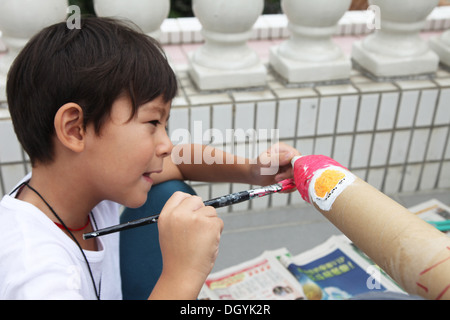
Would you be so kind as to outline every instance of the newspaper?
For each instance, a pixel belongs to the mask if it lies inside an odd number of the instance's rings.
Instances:
[[[294,256],[285,248],[272,251],[266,251],[258,257],[238,265],[210,275],[203,286],[199,299],[224,300],[338,300],[347,299],[358,294],[374,291],[381,291],[404,292],[401,288],[381,270],[366,256],[352,244],[350,240],[343,235],[331,236],[328,240],[312,249],[298,255]]]
[[[281,256],[290,255],[286,248],[282,248],[274,251],[266,251],[258,257],[238,265],[210,275],[207,279],[200,294],[199,299],[224,300],[289,300],[304,299],[304,294],[301,286],[285,267],[282,266],[278,258]]]
[[[422,219],[428,221],[441,221],[450,220],[450,207],[441,202],[436,199],[432,199],[422,203],[415,206],[409,208],[410,211],[415,214]],[[450,231],[446,231],[446,235],[450,235]]]
[[[348,299],[357,295],[376,291],[406,293],[382,270],[366,255],[360,250],[344,235],[331,236],[327,241],[307,251],[294,256],[285,248],[263,252],[260,256],[224,270],[211,274],[207,279],[198,298],[202,300],[339,300]],[[425,220],[436,221],[450,219],[450,209],[435,199],[433,199],[408,209]]]

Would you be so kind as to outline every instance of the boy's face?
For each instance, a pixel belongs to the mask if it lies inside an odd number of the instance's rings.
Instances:
[[[103,126],[99,136],[95,135],[93,128],[87,128],[88,139],[87,150],[89,154],[90,182],[95,184],[101,198],[117,202],[129,207],[138,207],[144,204],[147,198],[147,194],[153,184],[152,175],[161,172],[164,158],[170,155],[173,146],[166,132],[166,128],[170,111],[170,103],[165,103],[161,97],[158,98],[139,107],[137,114],[130,121],[131,107],[131,102],[128,96],[117,99],[113,104],[110,117]]]

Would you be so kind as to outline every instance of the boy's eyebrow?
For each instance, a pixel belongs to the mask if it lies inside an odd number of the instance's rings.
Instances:
[[[163,118],[167,118],[167,120],[168,120],[170,116],[170,111],[168,115],[165,108],[158,105],[152,105],[150,106],[145,106],[142,108],[140,109],[146,112],[156,112],[160,113],[161,117]]]

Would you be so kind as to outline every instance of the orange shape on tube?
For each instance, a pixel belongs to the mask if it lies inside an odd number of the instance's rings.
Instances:
[[[315,192],[317,196],[321,198],[325,198],[340,182],[344,177],[345,179],[345,175],[343,172],[336,170],[330,169],[325,171],[321,174],[321,175],[316,181],[314,187]]]

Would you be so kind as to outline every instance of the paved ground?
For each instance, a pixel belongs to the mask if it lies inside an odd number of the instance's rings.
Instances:
[[[220,251],[213,272],[232,266],[258,256],[264,251],[286,247],[291,253],[295,255],[310,249],[326,240],[332,235],[338,235],[342,233],[323,216],[308,204],[288,207],[246,212],[226,213],[221,215],[225,225],[222,237]],[[392,197],[407,208],[434,198],[449,206],[450,206],[450,189],[425,192],[393,195]]]

